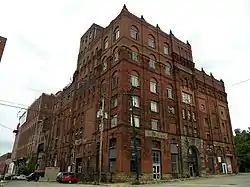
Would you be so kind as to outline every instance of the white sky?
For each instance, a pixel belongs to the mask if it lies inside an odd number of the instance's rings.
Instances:
[[[148,22],[154,25],[158,23],[161,29],[167,32],[171,29],[176,37],[184,41],[188,40],[192,46],[194,61],[199,70],[202,66],[209,75],[210,71],[218,79],[223,79],[226,84],[233,128],[246,128],[250,125],[248,121],[248,110],[250,90],[250,81],[236,86],[231,85],[250,78],[249,70],[250,50],[250,0],[244,0],[176,0],[160,0],[148,1],[139,0],[135,1],[131,0],[93,0],[89,1],[81,0],[0,0],[0,35],[8,39],[0,67],[0,100],[6,100],[22,104],[29,105],[43,92],[54,93],[68,84],[76,67],[80,37],[94,22],[102,26],[107,26],[120,12],[125,2],[129,11],[138,16],[143,15]],[[18,110],[0,105],[0,123],[14,129],[18,122],[17,114]],[[0,127],[0,155],[11,150],[14,136],[10,130]]]

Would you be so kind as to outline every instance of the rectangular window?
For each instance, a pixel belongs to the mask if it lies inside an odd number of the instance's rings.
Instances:
[[[196,120],[196,116],[194,112],[192,114],[192,118],[195,123]]]
[[[119,55],[117,51],[114,55],[114,60],[115,62],[119,60]]]
[[[182,102],[188,104],[192,104],[193,102],[192,95],[184,92],[182,92]]]
[[[113,96],[111,99],[111,107],[113,108],[117,107],[118,101],[117,96]]]
[[[187,111],[187,114],[188,120],[191,120],[191,112],[189,111]]]
[[[157,83],[153,82],[150,82],[150,91],[153,93],[157,93]]]
[[[137,61],[138,61],[138,53],[137,53],[133,51],[132,50],[131,56],[132,60]]]
[[[178,154],[171,154],[172,168],[172,173],[178,173]]]
[[[158,124],[159,126],[159,121],[155,119],[151,119],[151,129],[154,130],[159,130]]]
[[[136,41],[138,38],[138,36],[137,31],[136,31],[132,29],[131,28],[130,34],[131,38],[135,39]]]
[[[107,49],[108,47],[108,41],[106,40],[104,45],[104,49]]]
[[[186,119],[186,114],[185,109],[182,109],[182,118],[185,119]]]
[[[173,99],[173,93],[172,88],[167,88],[167,96],[169,99]]]
[[[112,89],[116,88],[118,84],[118,78],[119,77],[115,76],[113,77],[112,77],[111,81],[111,85]]]
[[[132,75],[131,78],[131,83],[133,87],[138,87],[139,85],[139,77],[134,75]]]
[[[139,128],[140,126],[140,117],[136,115],[134,115],[134,119],[135,127]],[[131,126],[133,126],[132,114],[131,116],[131,120],[130,118]]]
[[[117,115],[117,114],[111,117],[111,128],[118,126],[117,125],[117,120],[118,122],[117,118],[118,120]]]
[[[138,109],[140,105],[139,98],[138,96],[132,96],[133,105],[134,107],[138,107]]]
[[[150,59],[149,63],[149,67],[152,69],[156,69],[156,62],[154,60]]]
[[[151,111],[154,112],[158,112],[158,103],[154,101],[151,101]]]
[[[164,54],[167,55],[168,55],[169,51],[168,47],[166,46],[164,46]]]
[[[109,166],[110,172],[115,172],[116,170],[116,139],[114,138],[112,139],[110,139],[109,144]]]

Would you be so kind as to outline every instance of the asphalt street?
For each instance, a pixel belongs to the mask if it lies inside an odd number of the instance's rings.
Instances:
[[[248,174],[241,174],[234,176],[218,176],[210,178],[202,178],[184,181],[178,182],[173,182],[157,184],[153,184],[137,185],[135,186],[160,187],[190,187],[250,187],[250,173]],[[10,181],[12,182],[5,183],[4,187],[48,187],[75,186],[81,186],[88,187],[95,186],[97,185],[76,184],[61,184],[54,182],[50,183],[44,182],[36,182],[16,181]],[[110,184],[112,185],[107,185],[110,186],[132,186],[128,184]],[[99,186],[103,186],[105,185],[101,185]]]

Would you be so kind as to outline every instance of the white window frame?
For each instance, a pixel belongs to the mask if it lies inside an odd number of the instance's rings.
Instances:
[[[139,128],[140,126],[140,117],[136,115],[134,115],[134,117],[135,127]],[[132,113],[130,119],[131,126],[133,126],[133,119],[132,121],[133,117],[132,119]]]
[[[152,112],[158,112],[158,103],[154,101],[151,101],[150,107]]]
[[[107,49],[109,45],[108,40],[109,39],[105,40],[104,47],[104,49]]]
[[[131,54],[131,59],[135,61],[138,61],[138,53],[134,51],[132,51]]]
[[[148,46],[152,48],[155,48],[155,40],[150,38],[148,38]]]
[[[171,75],[171,67],[168,65],[165,66],[165,71],[166,75]]]
[[[134,87],[139,87],[139,77],[135,75],[131,75],[131,85]]]
[[[185,119],[186,119],[186,113],[185,109],[182,109],[182,118]]]
[[[193,100],[192,95],[184,92],[182,92],[182,102],[188,104],[193,104]]]
[[[155,93],[157,93],[157,83],[155,82],[150,81],[150,92]]]
[[[117,113],[115,116],[114,114],[111,118],[111,128],[116,127],[117,126],[118,118]]]
[[[157,130],[155,131],[159,130],[159,120],[153,119],[151,119],[151,129],[153,130]]]
[[[139,108],[140,106],[140,100],[138,96],[132,96],[133,106],[134,107],[135,107]]]
[[[115,33],[115,40],[117,40],[120,36],[120,30],[118,28]]]
[[[173,99],[173,89],[169,87],[167,89],[167,96],[169,99]]]
[[[169,55],[169,48],[165,43],[164,45],[164,53],[165,55]]]
[[[138,40],[138,32],[136,30],[132,29],[130,29],[130,37],[136,40]]]
[[[152,59],[150,59],[149,63],[149,67],[153,69],[156,69],[156,61]]]

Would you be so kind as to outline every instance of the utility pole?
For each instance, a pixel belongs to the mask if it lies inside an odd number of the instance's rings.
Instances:
[[[96,117],[101,117],[101,123],[99,127],[100,133],[99,151],[99,174],[98,181],[99,179],[99,184],[101,183],[102,169],[102,155],[103,135],[104,123],[104,119],[107,118],[107,114],[104,112],[105,106],[104,94],[102,94],[101,105],[101,107],[98,113],[98,116]]]
[[[140,183],[139,182],[139,167],[138,164],[139,166],[138,154],[137,145],[136,134],[137,136],[136,131],[135,125],[134,114],[134,107],[133,94],[134,88],[131,83],[130,98],[131,105],[132,121],[133,136],[134,146],[133,144],[134,148],[135,159],[136,171],[136,182]]]

